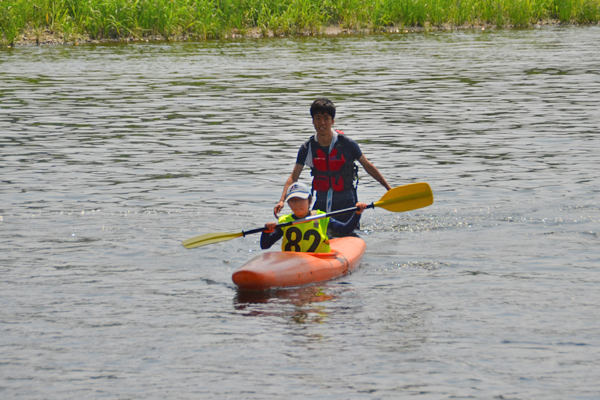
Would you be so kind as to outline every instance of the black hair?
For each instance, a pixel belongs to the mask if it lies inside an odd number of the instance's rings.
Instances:
[[[312,104],[310,109],[311,117],[314,118],[318,114],[329,114],[333,120],[335,119],[336,109],[334,103],[330,100],[326,98],[317,98]]]

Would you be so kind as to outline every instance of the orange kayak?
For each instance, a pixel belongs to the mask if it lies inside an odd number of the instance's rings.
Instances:
[[[328,280],[345,275],[355,270],[359,265],[366,249],[365,241],[357,237],[344,237],[330,240],[331,253],[270,252],[264,253],[252,259],[233,273],[232,280],[239,288],[251,290],[264,290],[273,288],[294,287]]]

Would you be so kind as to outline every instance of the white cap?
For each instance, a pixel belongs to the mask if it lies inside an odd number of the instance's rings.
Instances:
[[[287,189],[285,201],[289,201],[291,198],[295,198],[308,199],[311,195],[309,188],[304,184],[299,182],[295,182]]]

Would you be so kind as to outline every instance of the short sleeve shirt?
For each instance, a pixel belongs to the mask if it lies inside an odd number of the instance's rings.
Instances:
[[[353,163],[358,160],[362,156],[362,152],[358,144],[352,139],[341,133],[338,137],[338,141],[345,141],[344,145],[345,151],[346,156],[352,157],[346,161]],[[329,146],[324,147],[318,144],[313,134],[310,139],[301,146],[298,153],[296,163],[301,165],[305,165],[306,160],[308,153],[309,142],[311,146],[314,150],[321,149],[325,154],[329,154]]]

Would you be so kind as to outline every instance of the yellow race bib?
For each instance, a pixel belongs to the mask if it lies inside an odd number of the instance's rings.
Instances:
[[[301,252],[327,253],[331,251],[328,238],[326,234],[329,221],[328,217],[282,228],[283,234],[282,251]],[[285,222],[295,221],[291,214],[279,217],[279,223],[287,223]],[[312,211],[310,215],[321,214],[326,214],[321,211]]]

